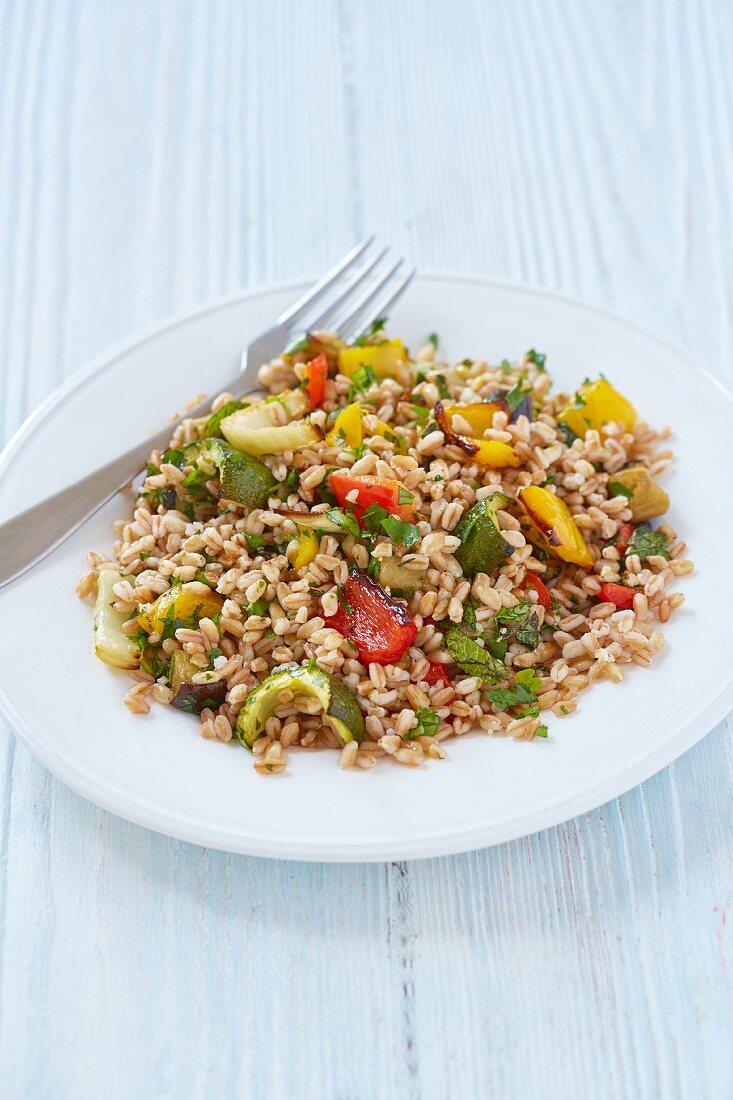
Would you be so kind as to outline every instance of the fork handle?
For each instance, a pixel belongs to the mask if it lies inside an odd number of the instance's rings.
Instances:
[[[0,588],[24,573],[62,543],[109,500],[143,470],[152,450],[165,449],[176,425],[171,424],[100,468],[0,525]],[[209,408],[211,402],[207,401],[185,413],[187,418],[200,415]]]

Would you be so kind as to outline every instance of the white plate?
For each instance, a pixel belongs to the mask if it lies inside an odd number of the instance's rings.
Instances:
[[[73,594],[87,548],[109,549],[112,519],[127,514],[129,501],[115,500],[43,564],[0,593],[0,708],[20,737],[56,776],[95,803],[140,824],[206,846],[278,858],[349,861],[423,857],[464,851],[528,834],[599,805],[641,782],[691,746],[733,707],[730,637],[733,597],[728,550],[731,528],[726,484],[733,464],[730,394],[687,352],[606,312],[545,291],[447,275],[421,275],[393,317],[391,328],[415,346],[437,330],[449,357],[517,358],[531,345],[545,351],[557,384],[572,390],[585,375],[607,374],[654,425],[673,424],[679,463],[669,482],[672,524],[688,542],[697,572],[681,582],[688,602],[665,629],[669,645],[651,671],[632,667],[623,685],[598,684],[582,698],[578,715],[550,723],[550,739],[529,744],[475,735],[449,744],[449,758],[414,770],[380,765],[369,772],[337,769],[335,753],[292,753],[286,775],[268,780],[255,774],[245,749],[202,741],[194,720],[159,706],[141,720],[121,705],[127,679],[97,662],[92,653],[91,610]],[[5,518],[113,457],[166,419],[186,396],[222,385],[235,371],[241,346],[296,296],[304,284],[291,284],[232,298],[164,323],[109,352],[58,390],[20,430],[4,452],[0,485],[0,518]]]

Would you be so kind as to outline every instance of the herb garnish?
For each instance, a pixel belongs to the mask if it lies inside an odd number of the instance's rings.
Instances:
[[[446,647],[461,671],[470,676],[475,676],[484,682],[495,683],[507,678],[508,674],[507,670],[501,662],[497,660],[476,641],[469,637],[464,631],[457,627],[451,627],[446,633],[444,641]]]

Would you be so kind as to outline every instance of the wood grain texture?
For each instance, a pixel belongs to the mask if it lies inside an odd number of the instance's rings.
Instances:
[[[198,0],[0,0],[0,431],[6,437],[58,382],[117,339],[160,316],[230,290],[322,269],[365,231],[377,231],[423,265],[533,281],[582,295],[685,342],[730,378],[733,301],[733,81],[733,7],[724,0],[523,0],[370,0]],[[268,862],[204,851],[150,833],[103,813],[64,788],[3,730],[0,843],[0,1078],[5,1098],[340,1098],[715,1098],[733,1095],[733,753],[725,723],[680,761],[619,801],[538,836],[459,858],[381,866],[321,866]]]

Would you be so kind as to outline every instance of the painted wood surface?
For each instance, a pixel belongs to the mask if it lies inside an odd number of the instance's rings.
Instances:
[[[321,270],[366,231],[377,231],[421,265],[528,280],[582,295],[685,342],[730,378],[733,255],[733,6],[724,0],[522,0],[211,0],[1,0],[0,25],[0,430],[6,437],[55,385],[111,343],[163,315],[237,288]],[[261,861],[201,850],[142,830],[95,809],[51,778],[7,730],[0,737],[3,782],[0,845],[0,1090],[4,1098],[324,1098],[713,1098],[733,1096],[733,760],[728,723],[674,765],[618,801],[544,834],[460,858],[380,866],[315,866]],[[12,624],[31,653],[30,629]],[[83,434],[70,425],[70,445],[82,445]]]

